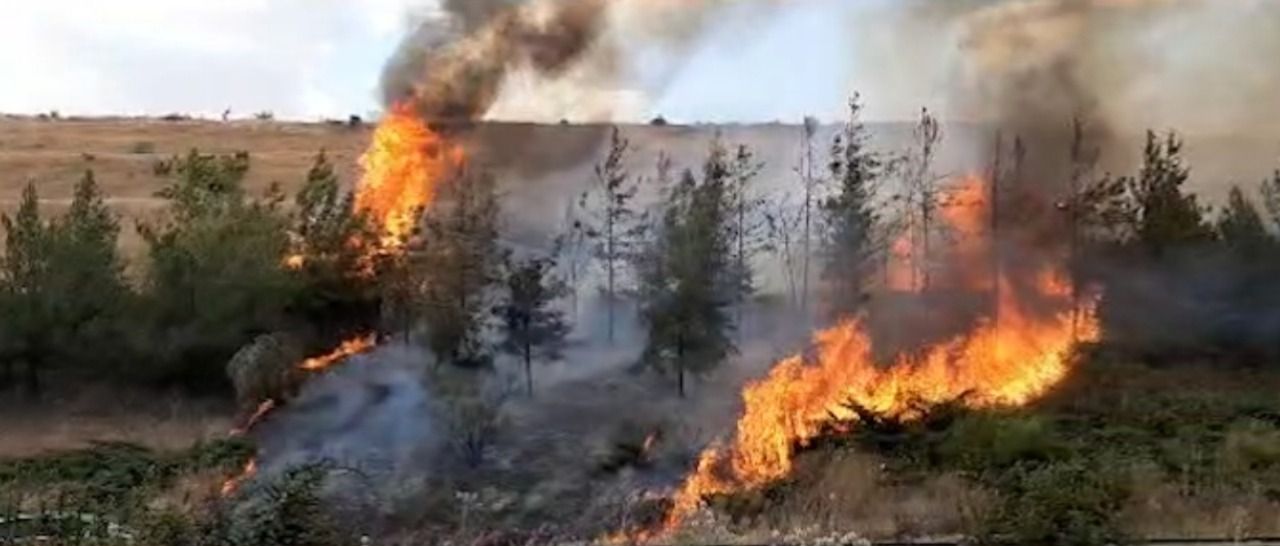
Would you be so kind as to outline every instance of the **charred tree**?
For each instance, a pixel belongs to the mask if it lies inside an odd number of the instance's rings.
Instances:
[[[912,284],[921,291],[927,291],[930,283],[931,240],[933,232],[933,220],[936,213],[940,197],[939,178],[933,174],[933,165],[942,137],[941,123],[926,108],[921,110],[921,117],[917,124],[914,133],[916,143],[908,183],[909,202],[914,204],[917,228],[915,231],[916,265],[912,270]]]
[[[803,195],[802,216],[803,230],[801,244],[801,258],[800,307],[801,311],[808,311],[809,284],[811,276],[810,269],[810,264],[812,260],[812,240],[815,200],[819,182],[816,178],[813,142],[820,124],[817,119],[812,117],[805,117],[803,126],[802,157],[800,171],[803,187]]]
[[[830,310],[836,319],[857,313],[866,302],[868,285],[875,272],[877,254],[882,250],[874,238],[880,219],[874,202],[878,184],[883,172],[884,164],[879,155],[869,149],[867,130],[861,120],[862,107],[856,94],[849,102],[850,116],[843,131],[833,139],[829,171],[836,185],[833,195],[824,200],[822,208],[826,227],[824,278],[833,290]]]

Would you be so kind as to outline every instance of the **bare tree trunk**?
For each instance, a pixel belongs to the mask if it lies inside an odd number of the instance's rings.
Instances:
[[[809,289],[810,271],[811,240],[812,206],[812,192],[813,188],[812,169],[812,141],[806,132],[804,177],[805,192],[804,215],[802,270],[800,305],[802,311],[807,311],[807,306]]]
[[[679,396],[682,400],[686,397],[685,378],[685,352],[683,335],[677,337],[677,369],[678,391]]]
[[[533,398],[533,390],[532,369],[531,364],[532,360],[531,347],[527,342],[523,349],[523,354],[525,371],[526,389],[528,397]]]
[[[745,275],[747,265],[745,257],[745,240],[746,236],[745,229],[746,190],[745,183],[740,181],[738,190],[737,231],[737,261],[739,270],[736,274]],[[736,317],[739,339],[742,340],[742,326],[745,302],[740,300],[737,304]]]
[[[607,279],[606,295],[607,299],[607,340],[609,344],[613,344],[615,340],[615,272],[616,243],[614,229],[614,218],[615,212],[610,204],[606,214],[606,237],[607,255],[606,259]],[[610,203],[614,202],[614,196],[610,194]]]
[[[813,142],[819,128],[819,122],[814,118],[807,116],[804,120],[803,132],[804,156],[802,160],[802,176],[804,184],[803,237],[802,247],[803,255],[801,287],[801,310],[807,314],[810,293],[811,267],[813,244],[814,204],[815,192],[818,181],[815,176],[814,163]]]
[[[1071,294],[1071,334],[1073,342],[1078,340],[1080,313],[1080,276],[1078,271],[1080,244],[1079,222],[1080,206],[1080,189],[1081,179],[1084,175],[1085,161],[1083,125],[1078,116],[1073,121],[1073,138],[1071,152],[1072,167],[1069,190],[1071,194],[1068,206],[1070,237],[1069,243],[1068,272]]]
[[[930,240],[932,211],[931,196],[921,202],[921,252],[920,261],[921,267],[920,282],[921,292],[927,292],[930,284],[930,259],[931,247]]]

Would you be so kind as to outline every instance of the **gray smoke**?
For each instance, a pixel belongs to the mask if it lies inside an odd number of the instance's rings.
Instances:
[[[1067,146],[1072,118],[1082,118],[1093,128],[1095,143],[1104,144],[1115,137],[1129,137],[1150,128],[1176,128],[1192,134],[1248,133],[1280,137],[1280,128],[1272,121],[1280,115],[1280,101],[1274,101],[1275,90],[1280,88],[1280,74],[1270,57],[1280,48],[1280,4],[1263,0],[1220,1],[1206,0],[918,0],[891,7],[893,32],[914,38],[891,41],[892,47],[945,66],[933,69],[946,75],[945,107],[949,118],[993,122],[1028,141]],[[927,63],[916,70],[928,73]],[[922,79],[910,81],[923,87]]]
[[[415,490],[403,485],[419,483],[434,472],[431,462],[436,460],[446,433],[433,394],[423,380],[432,359],[420,349],[389,345],[372,353],[353,357],[339,366],[307,383],[297,399],[269,416],[254,432],[259,444],[259,472],[268,480],[287,469],[309,464],[329,464],[343,471],[335,473],[347,477],[342,483],[353,482],[354,487],[343,487],[343,495],[349,498],[392,499]]]

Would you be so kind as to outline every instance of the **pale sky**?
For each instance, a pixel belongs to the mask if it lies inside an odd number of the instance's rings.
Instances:
[[[407,28],[411,13],[429,13],[435,0],[1,0],[5,5],[0,29],[0,112],[34,113],[58,110],[64,114],[127,115],[179,112],[216,116],[229,106],[240,118],[258,111],[271,111],[281,118],[308,119],[370,113],[378,108],[377,82],[382,65]],[[662,75],[626,83],[612,117],[644,119],[659,113],[683,121],[794,121],[809,113],[833,119],[840,115],[857,73],[848,26],[860,7],[874,6],[880,0],[804,0],[784,12],[768,12],[757,2],[743,2],[715,18],[716,24]],[[868,97],[874,103],[929,101],[927,89],[907,101],[902,96]],[[910,114],[913,107],[881,107],[881,118]],[[561,94],[551,87],[536,94],[553,104]],[[505,109],[508,118],[552,115]]]

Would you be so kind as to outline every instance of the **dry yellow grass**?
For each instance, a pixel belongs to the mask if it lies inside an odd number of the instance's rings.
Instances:
[[[356,160],[368,138],[368,130],[320,124],[257,122],[163,121],[151,119],[95,119],[80,121],[47,121],[31,118],[0,118],[0,201],[16,200],[26,182],[35,182],[44,200],[68,200],[72,186],[86,168],[91,168],[97,173],[105,194],[125,206],[146,205],[164,182],[152,172],[153,162],[196,148],[206,152],[228,153],[245,149],[253,155],[253,167],[248,177],[248,188],[261,191],[274,181],[293,188],[301,182],[315,154],[325,149],[346,176],[355,173]]]
[[[970,481],[952,473],[933,476],[916,483],[894,483],[887,474],[880,458],[850,451],[806,453],[793,478],[799,486],[775,512],[767,516],[772,528],[816,528],[827,534],[853,532],[867,538],[888,539],[951,536],[970,536],[976,531],[984,512],[992,501],[992,495]]]
[[[225,437],[232,426],[227,404],[211,401],[197,401],[178,396],[166,397],[141,393],[136,395],[122,394],[115,389],[91,389],[69,396],[50,396],[36,404],[19,399],[0,401],[0,458],[22,457],[86,447],[94,442],[127,442],[159,450],[178,450],[187,448],[197,442]]]

